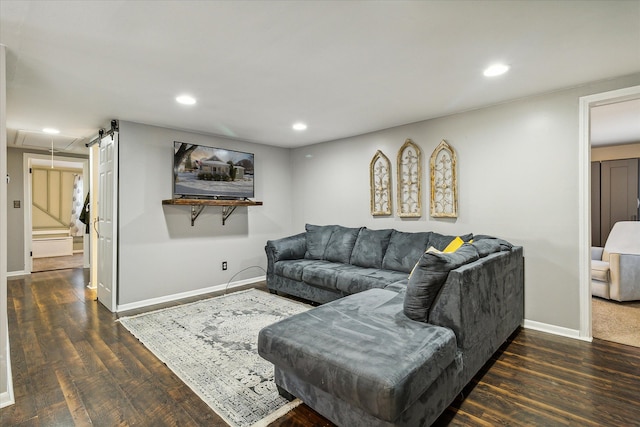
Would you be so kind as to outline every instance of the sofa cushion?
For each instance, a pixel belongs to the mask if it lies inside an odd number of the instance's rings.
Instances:
[[[304,267],[302,274],[302,280],[307,284],[326,289],[335,290],[338,274],[343,270],[353,268],[350,264],[334,263],[327,261],[322,261]]]
[[[360,232],[355,243],[352,253],[350,263],[357,266],[373,268],[381,268],[384,256],[390,241],[391,234],[393,230],[389,229],[377,230],[371,230],[363,227]]]
[[[376,288],[385,288],[391,284],[407,278],[407,273],[388,270],[365,268],[352,266],[352,268],[343,270],[338,274],[336,284],[337,289],[347,294],[352,294]]]
[[[402,293],[406,292],[406,290],[408,282],[408,278],[405,278],[405,279],[395,282],[385,287],[384,289],[387,290],[393,291],[397,293]]]
[[[454,241],[457,237],[461,238],[463,242],[469,242],[474,237],[471,233],[458,236],[443,235],[436,232],[431,232],[430,235],[427,248],[432,246],[436,249],[440,251],[444,251],[447,246]]]
[[[597,260],[591,260],[591,277],[592,279],[604,282],[609,283],[609,279],[610,263],[608,262]]]
[[[410,272],[422,254],[427,249],[431,232],[419,232],[415,233],[401,232],[396,230],[392,230],[390,240],[382,262],[382,268],[386,270],[402,271],[408,273]]]
[[[353,249],[360,231],[360,228],[350,228],[339,226],[335,226],[333,231],[326,246],[324,254],[324,259],[334,262],[349,264]]]
[[[258,339],[259,354],[282,369],[292,372],[301,379],[383,420],[393,421],[407,408],[414,403],[456,357],[456,337],[450,329],[409,320],[402,312],[402,295],[382,289],[374,289],[343,298],[283,320],[261,330]]]
[[[279,276],[298,281],[302,281],[302,274],[305,267],[311,265],[317,264],[323,262],[316,260],[299,259],[297,260],[287,260],[279,261],[274,264],[274,273]]]
[[[306,230],[306,249],[305,258],[319,260],[324,259],[325,249],[334,230],[335,226],[331,225],[323,226],[314,225],[310,224],[306,224],[305,228]]]
[[[467,263],[479,259],[478,250],[472,245],[466,244],[453,253],[425,252],[417,263],[409,279],[406,293],[404,301],[404,313],[411,319],[422,322],[427,322],[431,307],[437,296],[449,273],[449,271]]]

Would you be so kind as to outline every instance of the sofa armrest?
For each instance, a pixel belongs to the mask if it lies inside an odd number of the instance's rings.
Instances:
[[[497,252],[451,271],[432,308],[428,319],[429,323],[450,328],[456,336],[458,348],[462,351],[465,362],[464,383],[468,382],[489,358],[524,321],[524,260],[522,247],[514,247],[511,251]]]
[[[592,245],[591,250],[591,259],[594,260],[602,260],[602,256],[603,254],[604,248],[600,247],[593,247]]]
[[[267,274],[272,273],[274,263],[281,260],[296,259],[300,259],[304,258],[306,251],[306,233],[302,233],[276,240],[270,240],[266,242],[265,250],[267,257]]]
[[[609,261],[610,273],[610,284],[609,288],[610,298],[619,301],[623,301],[640,300],[640,255],[628,254],[611,253]]]

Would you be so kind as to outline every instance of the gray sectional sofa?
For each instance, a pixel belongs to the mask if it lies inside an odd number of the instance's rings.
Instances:
[[[455,398],[478,371],[521,324],[524,314],[524,275],[523,250],[504,241],[486,236],[459,236],[466,243],[453,253],[439,253],[457,236],[445,236],[434,232],[410,233],[388,230],[307,225],[305,233],[266,243],[268,261],[267,284],[270,290],[289,294],[324,304],[264,328],[259,335],[258,350],[260,355],[274,364],[276,383],[282,395],[299,398],[327,418],[341,426],[429,426]]]
[[[445,248],[455,236],[447,236],[432,232],[407,233],[391,229],[373,230],[365,228],[348,228],[337,225],[321,226],[307,224],[305,233],[273,241],[268,241],[265,249],[267,256],[267,285],[271,291],[278,291],[319,303],[325,303],[352,294],[375,288],[384,288],[391,287],[398,290],[406,287],[408,275],[425,250],[431,246],[441,250]],[[460,236],[465,242],[472,238],[471,233]]]

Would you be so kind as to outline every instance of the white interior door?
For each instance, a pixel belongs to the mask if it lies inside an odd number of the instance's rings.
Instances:
[[[112,312],[116,312],[117,304],[117,159],[118,133],[114,131],[113,135],[109,135],[100,140],[99,153],[98,177],[99,183],[97,228],[98,240],[97,257],[98,261],[97,278],[97,296],[99,301]]]

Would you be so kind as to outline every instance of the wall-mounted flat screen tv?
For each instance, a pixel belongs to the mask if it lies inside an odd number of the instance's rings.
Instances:
[[[237,199],[245,199],[254,197],[254,154],[226,149],[217,148],[174,141],[173,182],[173,198],[200,198]]]

